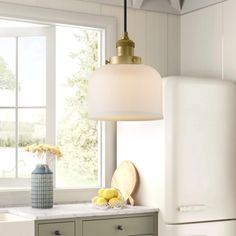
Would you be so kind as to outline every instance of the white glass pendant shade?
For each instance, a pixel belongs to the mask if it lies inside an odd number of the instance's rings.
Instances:
[[[162,82],[160,74],[156,70],[149,66],[140,64],[121,64],[113,65],[109,64],[102,67],[95,71],[91,78],[89,80],[89,97],[88,101],[89,113],[89,117],[93,119],[104,120],[155,120],[162,119]]]

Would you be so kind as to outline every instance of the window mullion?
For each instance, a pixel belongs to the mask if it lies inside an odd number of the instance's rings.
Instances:
[[[55,71],[55,27],[51,27],[47,30],[46,47],[46,142],[55,145],[56,143],[56,108],[55,110],[56,104],[56,92]]]
[[[16,121],[15,126],[15,141],[16,139],[15,147],[15,151],[16,157],[15,162],[16,160],[15,167],[15,177],[18,178],[18,149],[19,137],[19,133],[18,112],[18,37],[16,37],[16,66],[15,64],[16,70],[16,100],[15,117]]]
[[[55,68],[56,68],[55,61],[55,28],[53,25],[52,27],[51,27],[47,29],[46,48],[46,142],[55,145],[56,143],[56,86],[55,73],[56,75]],[[54,187],[55,185],[56,176],[55,178],[56,171],[56,163],[54,159],[53,159],[52,163],[49,163],[52,170],[54,174]]]

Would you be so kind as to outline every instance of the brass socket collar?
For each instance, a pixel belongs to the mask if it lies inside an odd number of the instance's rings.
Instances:
[[[128,34],[127,32],[124,32],[123,38],[117,41],[116,45],[117,51],[117,55],[112,57],[107,61],[106,60],[106,64],[141,64],[141,57],[135,56],[134,55],[134,51],[135,43],[131,40],[129,39]]]
[[[135,43],[131,40],[129,39],[127,31],[126,33],[125,31],[122,39],[121,37],[121,39],[117,41],[116,46],[116,48],[125,46],[127,47],[131,47],[135,48]]]

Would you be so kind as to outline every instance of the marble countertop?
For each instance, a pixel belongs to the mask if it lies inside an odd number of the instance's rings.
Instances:
[[[29,207],[24,207],[4,208],[0,209],[0,212],[6,212],[14,214],[20,216],[35,220],[61,219],[65,218],[86,217],[107,216],[111,216],[127,214],[149,213],[158,212],[157,208],[141,206],[127,206],[122,209],[97,209],[90,203],[86,203],[82,204],[70,204],[58,205],[54,205],[54,207],[50,209],[37,209]]]

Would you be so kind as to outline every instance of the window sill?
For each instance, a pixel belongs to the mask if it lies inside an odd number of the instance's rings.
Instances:
[[[55,189],[54,192],[54,204],[76,203],[81,202],[89,202],[92,198],[93,196],[97,195],[98,188],[87,188],[85,189]],[[30,193],[30,188],[12,189],[14,188],[10,189],[0,189],[0,200],[1,198],[0,207],[18,206],[21,206],[30,205],[31,198]]]
[[[10,188],[0,188],[0,194],[3,192],[9,192],[24,191],[30,191],[30,188],[27,187],[23,188],[12,187]]]

